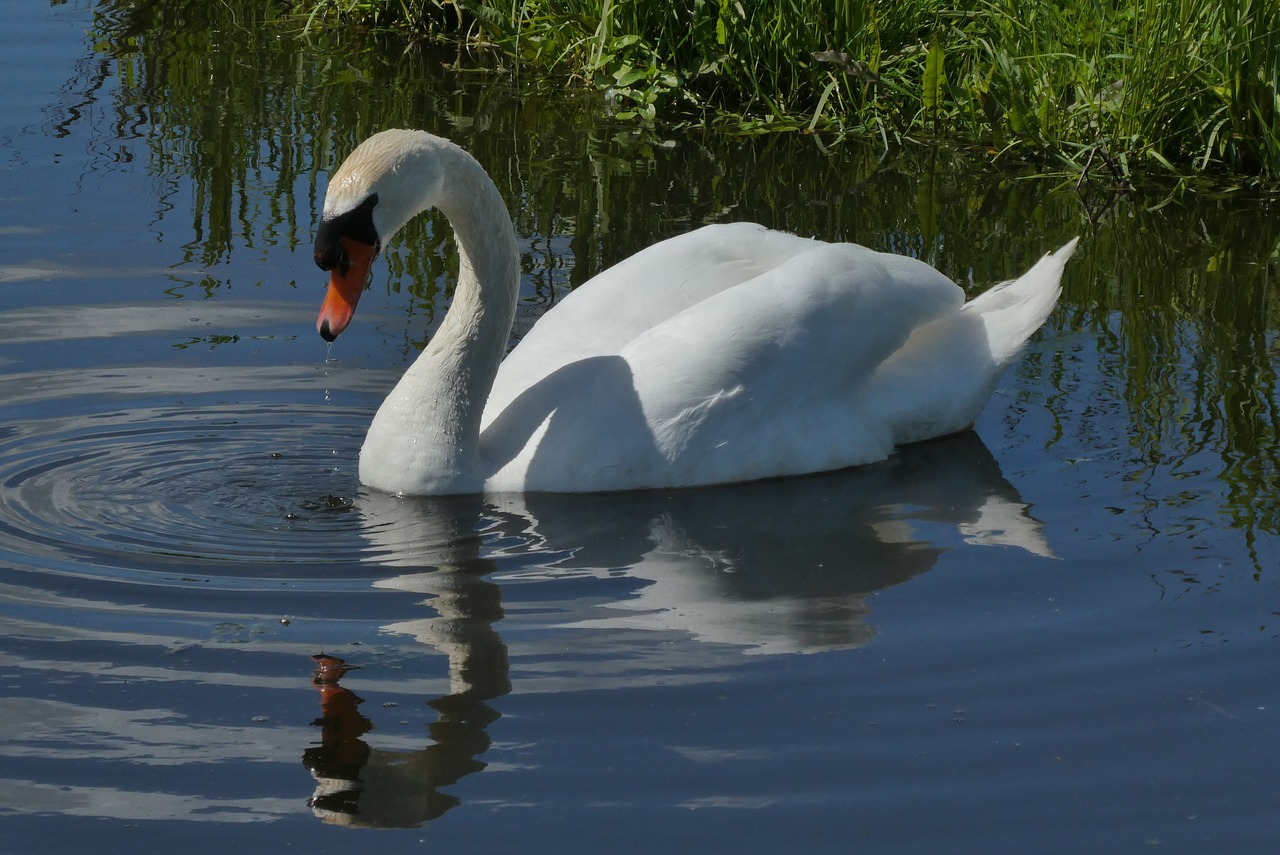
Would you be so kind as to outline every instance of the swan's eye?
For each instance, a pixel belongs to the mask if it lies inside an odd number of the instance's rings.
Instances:
[[[314,253],[314,261],[320,269],[328,271],[338,267],[344,275],[349,268],[350,262],[343,244],[344,239],[355,240],[374,247],[375,254],[380,251],[381,243],[372,219],[372,212],[378,201],[378,195],[374,192],[356,207],[342,214],[322,221],[317,229]]]
[[[314,254],[314,259],[317,266],[325,272],[339,266],[344,274],[349,266],[349,261],[340,241],[324,246],[317,245]]]

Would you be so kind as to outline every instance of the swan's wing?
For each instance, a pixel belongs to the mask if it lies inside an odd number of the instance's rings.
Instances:
[[[734,288],[713,295],[634,338],[620,351],[635,375],[637,392],[654,433],[670,430],[672,437],[659,443],[673,450],[694,433],[706,434],[707,443],[719,432],[738,437],[769,423],[773,436],[762,441],[781,441],[781,435],[810,436],[813,428],[805,423],[820,411],[837,420],[854,421],[859,415],[851,410],[875,372],[923,325],[959,312],[965,300],[961,288],[927,264],[907,257],[876,252],[857,245],[812,243],[810,249]]]
[[[648,301],[610,292],[618,280],[604,279],[605,289],[575,293],[579,303],[603,299],[585,315],[606,320],[612,307],[606,295],[665,318],[622,341],[600,341],[591,331],[565,327],[563,336],[584,336],[596,343],[594,354],[534,365],[515,364],[533,354],[560,356],[569,349],[518,347],[504,364],[507,379],[533,377],[527,385],[509,385],[499,408],[491,397],[482,442],[504,488],[566,490],[713,483],[835,468],[882,458],[892,446],[892,430],[856,406],[875,370],[922,325],[960,310],[964,296],[960,288],[923,262],[847,244],[827,244],[785,236],[796,253],[733,286],[722,284],[696,303],[673,296],[681,310],[660,312],[649,300],[661,301],[671,278],[647,282]],[[757,238],[768,241],[775,233],[760,231]]]
[[[752,223],[715,224],[656,243],[597,275],[570,294],[536,324],[527,338],[538,346],[545,346],[544,339],[562,342],[572,337],[580,354],[615,353],[632,338],[718,293],[752,279],[818,246],[822,243]]]
[[[714,295],[752,279],[817,246],[821,243],[750,223],[712,225],[654,244],[592,278],[559,302],[536,323],[502,365],[488,404],[485,424],[521,392],[563,366],[596,356],[615,355],[629,342],[668,319]]]

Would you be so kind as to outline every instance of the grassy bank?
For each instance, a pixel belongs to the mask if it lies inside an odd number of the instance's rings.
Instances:
[[[792,131],[816,133],[828,144],[847,134],[878,139],[887,147],[911,140],[939,139],[987,147],[995,157],[1047,160],[1068,171],[1127,181],[1135,174],[1154,170],[1179,174],[1225,171],[1275,182],[1280,176],[1280,0],[873,0],[318,0],[312,23],[337,12],[371,24],[407,27],[425,36],[467,39],[498,48],[525,69],[598,87],[609,95],[620,118],[644,122],[699,123],[745,132]]]

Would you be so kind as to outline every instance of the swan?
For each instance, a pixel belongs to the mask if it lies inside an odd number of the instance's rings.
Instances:
[[[965,430],[976,421],[1002,373],[1055,307],[1062,273],[1078,239],[1043,257],[1026,274],[966,302],[961,287],[922,261],[846,243],[827,243],[744,223],[710,225],[654,244],[580,286],[545,314],[505,359],[518,297],[521,268],[513,225],[498,190],[481,165],[460,146],[425,131],[397,129],[379,132],[355,148],[330,179],[315,243],[315,262],[331,276],[316,326],[330,343],[348,326],[380,248],[412,218],[431,207],[444,214],[454,231],[460,260],[454,299],[437,332],[386,398],[371,422],[358,462],[363,485],[391,494],[420,495],[527,492],[597,492],[720,484],[835,470],[883,460],[898,446]]]

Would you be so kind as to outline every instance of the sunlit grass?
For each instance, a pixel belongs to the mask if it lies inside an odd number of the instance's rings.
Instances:
[[[997,158],[1028,157],[1050,161],[1062,169],[1128,182],[1135,173],[1226,171],[1274,180],[1280,175],[1280,2],[1271,0],[889,0],[316,0],[311,20],[336,12],[382,26],[396,21],[420,33],[495,45],[523,68],[600,88],[624,121],[708,124],[744,133],[792,130],[818,134],[827,145],[849,135],[877,139],[886,147],[915,139],[938,139],[988,147]]]

